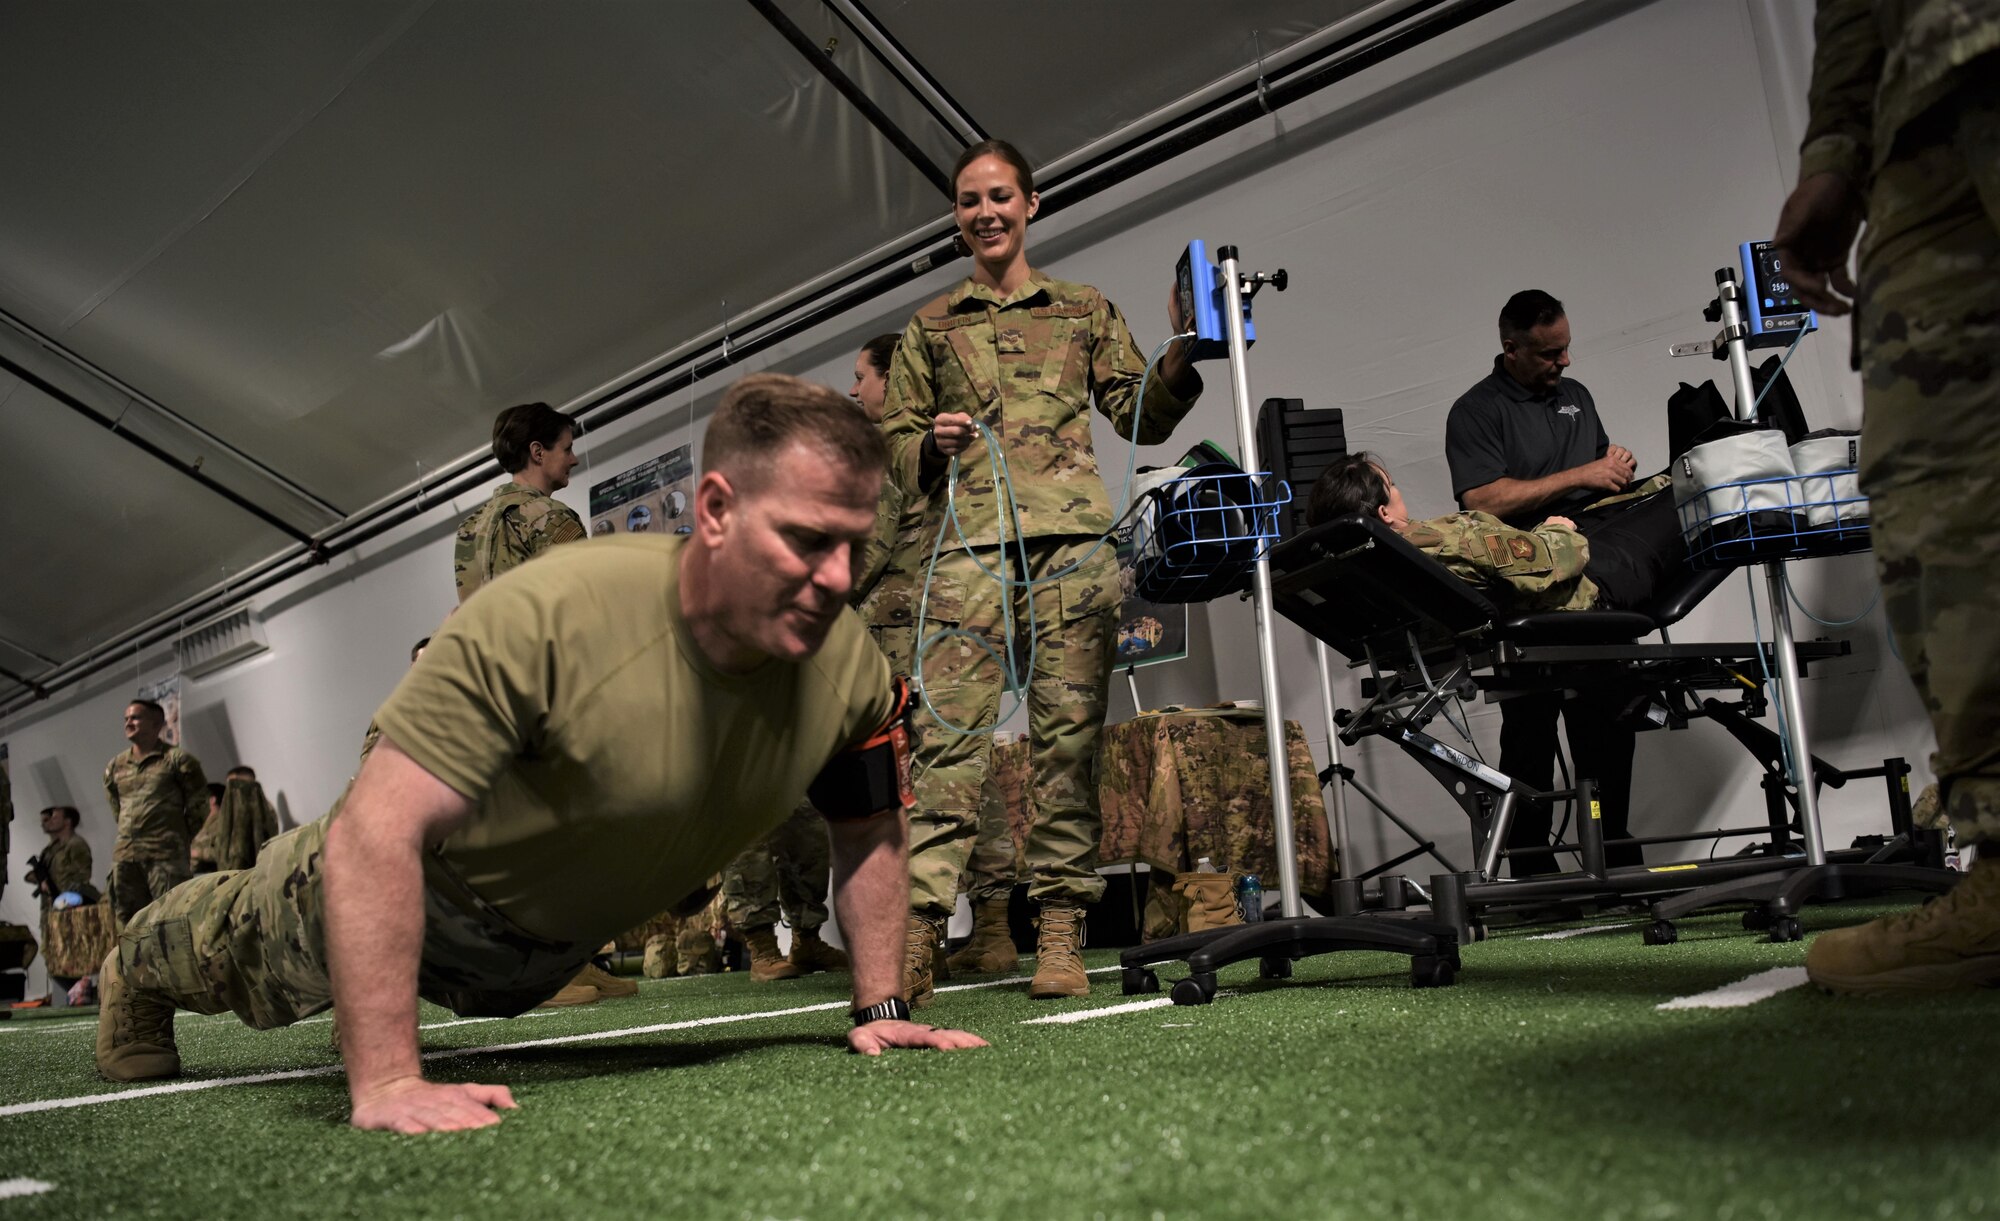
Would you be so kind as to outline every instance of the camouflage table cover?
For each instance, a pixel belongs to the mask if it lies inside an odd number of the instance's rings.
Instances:
[[[1256,873],[1270,892],[1277,890],[1277,860],[1270,798],[1264,715],[1260,709],[1221,708],[1169,708],[1105,728],[1100,757],[1101,861],[1106,864],[1139,860],[1160,871],[1187,872],[1205,855],[1219,871]],[[1305,896],[1328,895],[1340,869],[1330,838],[1316,770],[1299,723],[1288,720],[1286,730],[1300,889]]]
[[[46,912],[44,928],[47,971],[50,975],[63,978],[75,978],[96,973],[117,940],[112,906],[107,900],[92,904]]]

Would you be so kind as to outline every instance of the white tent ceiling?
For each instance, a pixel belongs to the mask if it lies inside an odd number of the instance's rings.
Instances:
[[[33,677],[482,446],[496,409],[526,399],[566,403],[717,327],[725,318],[937,221],[947,206],[937,186],[750,3],[605,0],[324,0],[314,4],[73,2],[0,8],[0,270],[0,355],[253,504],[292,535],[152,457],[23,378],[0,369],[0,451],[12,456],[0,542],[0,669]],[[980,7],[895,0],[781,0],[775,5],[841,68],[932,163],[946,167],[966,141],[893,73],[850,18],[872,19],[981,131],[1007,136],[1045,166],[1370,7],[1411,8],[1410,0],[1172,0],[1091,4],[1022,0]],[[52,344],[114,379],[81,370]]]

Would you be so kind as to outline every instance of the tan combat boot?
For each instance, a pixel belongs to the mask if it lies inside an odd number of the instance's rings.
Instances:
[[[2000,845],[1994,845],[1995,857],[1982,854],[1951,891],[1912,910],[1884,917],[1860,926],[1829,931],[1816,938],[1805,956],[1810,980],[1826,991],[1849,995],[1919,994],[2000,985]]]
[[[571,982],[575,984],[586,984],[596,988],[601,999],[612,999],[636,996],[639,990],[636,982],[612,974],[592,963],[588,963]]]
[[[1005,897],[976,904],[973,912],[974,925],[970,941],[946,960],[950,970],[976,974],[1008,973],[1017,970],[1019,960],[1009,926],[1007,901]]]
[[[1060,901],[1043,901],[1036,919],[1038,936],[1037,967],[1030,984],[1030,998],[1043,999],[1088,996],[1090,983],[1081,958],[1085,909],[1079,903]]]
[[[109,953],[99,975],[100,1009],[96,1048],[96,1065],[100,1074],[111,1081],[126,1082],[179,1077],[181,1067],[173,1032],[174,1005],[156,995],[124,986],[118,950]]]
[[[850,961],[845,952],[828,944],[821,936],[818,927],[803,929],[795,928],[789,960],[804,973],[823,971],[846,971],[850,969]]]
[[[781,953],[778,948],[773,924],[745,928],[743,935],[750,957],[749,973],[754,982],[767,982],[798,978],[804,975],[804,971]]]
[[[576,1006],[595,1003],[601,998],[596,986],[573,979],[550,997],[539,1004],[536,1008],[556,1008]]]
[[[909,915],[903,983],[906,1002],[913,1009],[926,1007],[934,1000],[934,979],[937,951],[943,939],[945,924],[944,919],[913,912]]]

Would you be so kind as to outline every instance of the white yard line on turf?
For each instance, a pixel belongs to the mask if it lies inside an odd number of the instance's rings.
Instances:
[[[1029,982],[1031,977],[1017,975],[996,980],[974,983],[949,985],[934,988],[939,993],[990,988],[1012,984]],[[1086,974],[1101,974],[1122,969],[1115,966],[1087,970]]]
[[[1626,929],[1634,926],[1630,922],[1561,930],[1527,937],[1523,940],[1556,940],[1596,933]]]
[[[1069,1011],[1025,1020],[1018,1024],[1066,1024],[1119,1014],[1158,1008],[1174,1004],[1171,998],[1161,997],[1123,1003],[1099,1009]]]
[[[0,1181],[0,1199],[4,1199],[36,1195],[52,1191],[55,1185],[43,1181],[27,1178],[14,1178]]]
[[[1802,966],[1770,969],[1710,991],[1674,999],[1656,1006],[1656,1010],[1709,1009],[1744,1007],[1808,983],[1807,971]]]
[[[611,1029],[479,1047],[440,1049],[424,1053],[422,1058],[427,1061],[611,1039],[818,1012],[851,1009],[849,999],[802,1006]],[[335,1075],[344,1071],[340,1065],[192,1081],[186,1081],[115,1092],[45,1100],[0,1106],[0,1118],[97,1104],[244,1085]],[[938,991],[977,989],[1024,981],[1020,977],[971,984],[951,985]],[[1120,969],[1107,966],[1088,973],[1097,974]]]

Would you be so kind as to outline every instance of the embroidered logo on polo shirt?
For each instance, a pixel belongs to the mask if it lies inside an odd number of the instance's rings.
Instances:
[[[1568,417],[1577,417],[1580,413],[1580,408],[1574,404],[1565,404],[1558,409],[1558,413]]]

